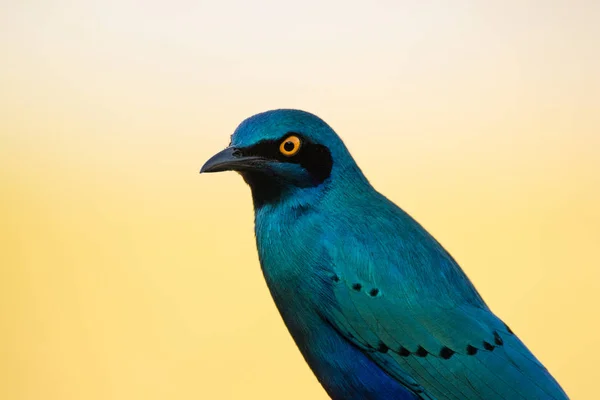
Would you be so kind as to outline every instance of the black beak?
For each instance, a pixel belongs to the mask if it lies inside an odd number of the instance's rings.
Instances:
[[[201,168],[200,173],[218,172],[232,170],[239,171],[256,169],[264,165],[268,161],[262,157],[250,156],[244,156],[240,150],[233,147],[229,147],[216,154],[207,161]]]

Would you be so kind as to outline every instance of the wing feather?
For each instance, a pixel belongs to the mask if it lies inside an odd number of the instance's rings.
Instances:
[[[389,284],[379,283],[377,292],[369,292],[370,284],[346,267],[343,274],[338,267],[339,282],[334,285],[334,306],[327,309],[326,319],[351,342],[365,352],[386,372],[424,399],[531,399],[566,399],[566,395],[545,369],[503,322],[486,308],[465,304],[451,308],[439,306],[436,302],[426,300],[420,305],[413,305],[409,310],[405,310]]]

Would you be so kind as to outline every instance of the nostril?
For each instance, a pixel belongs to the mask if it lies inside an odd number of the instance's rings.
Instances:
[[[235,157],[241,157],[242,155],[241,151],[236,149],[236,150],[233,151],[232,156]]]

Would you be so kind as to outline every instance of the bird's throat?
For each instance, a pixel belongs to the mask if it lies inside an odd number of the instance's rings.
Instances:
[[[261,172],[249,171],[240,172],[246,183],[250,186],[255,210],[257,210],[269,204],[276,204],[281,198],[285,189],[281,183],[269,176]]]

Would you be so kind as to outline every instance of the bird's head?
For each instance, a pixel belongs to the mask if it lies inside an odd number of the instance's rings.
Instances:
[[[332,180],[339,179],[342,174],[351,174],[360,180],[364,178],[341,140],[329,125],[315,115],[299,110],[282,109],[269,111],[252,116],[241,123],[232,135],[230,145],[224,150],[216,154],[205,163],[200,172],[216,172],[232,170],[239,172],[252,189],[255,207],[278,201],[283,196],[310,201],[311,197],[320,196],[329,186]]]

